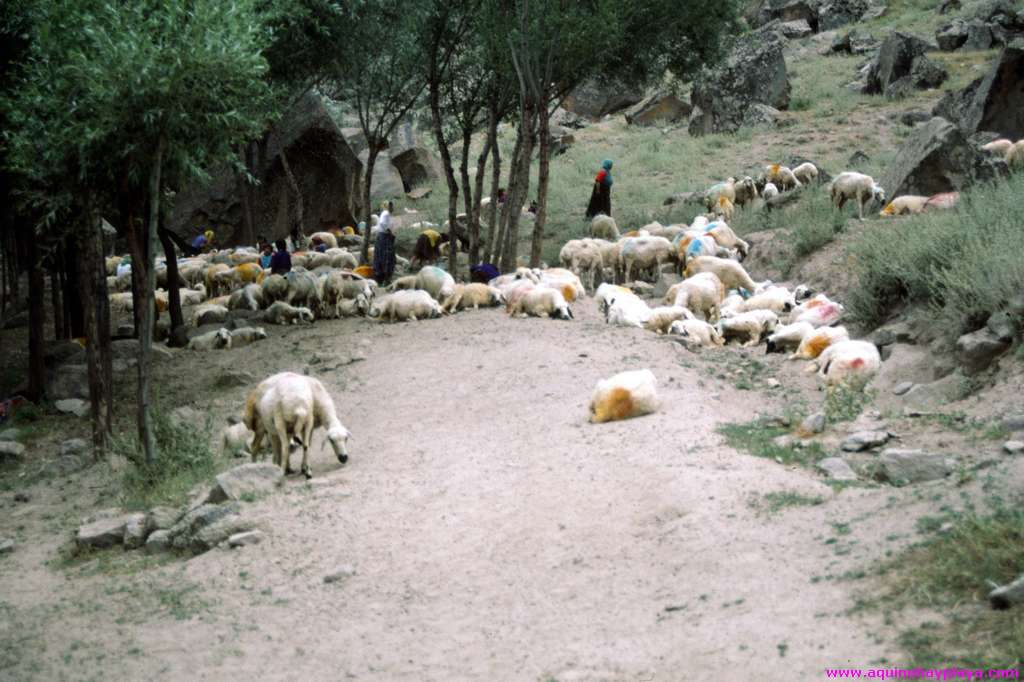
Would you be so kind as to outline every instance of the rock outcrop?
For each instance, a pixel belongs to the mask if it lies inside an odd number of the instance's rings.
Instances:
[[[876,57],[870,64],[862,90],[863,94],[883,94],[891,98],[900,97],[912,87],[922,88],[935,87],[945,81],[948,75],[944,68],[926,57],[925,53],[929,48],[929,44],[919,37],[896,31],[885,38]]]
[[[993,63],[984,77],[976,80],[961,90],[948,93],[935,106],[932,113],[957,123],[964,134],[968,136],[981,131],[991,132],[1013,140],[1024,138],[1024,44],[1017,44],[1004,49]]]

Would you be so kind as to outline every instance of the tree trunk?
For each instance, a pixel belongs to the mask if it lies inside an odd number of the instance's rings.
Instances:
[[[491,139],[488,134],[482,151],[478,158],[476,173],[472,190],[468,186],[466,191],[472,196],[470,219],[471,230],[470,241],[470,263],[475,264],[481,262],[480,234],[481,230],[481,214],[480,203],[482,199],[487,162],[490,153]],[[496,201],[496,196],[492,201]]]
[[[64,336],[63,324],[64,320],[60,281],[60,277],[59,273],[61,269],[60,264],[56,256],[59,251],[55,250],[52,260],[50,271],[51,304],[52,310],[55,340],[62,340]]]
[[[474,211],[473,204],[473,194],[470,182],[468,168],[470,149],[472,138],[472,130],[463,130],[463,142],[460,160],[460,172],[461,190],[463,198],[464,211],[467,217],[467,228],[469,232],[469,258],[470,265],[475,265],[478,248],[477,244],[479,237],[479,225],[474,223],[474,216],[479,211]]]
[[[368,154],[363,187],[363,204],[365,225],[360,260],[362,264],[373,265],[369,261],[369,252],[372,228],[371,224],[372,206],[371,200],[372,176],[378,154],[378,144],[375,137],[371,141],[368,135]]]
[[[104,378],[102,352],[105,347],[109,352],[109,322],[105,340],[101,323],[100,296],[105,296],[105,271],[102,252],[102,231],[100,217],[87,207],[85,228],[79,235],[81,260],[78,283],[85,312],[86,355],[91,409],[92,438],[95,458],[99,460],[105,448],[110,405],[107,401],[108,391]]]
[[[452,164],[450,151],[447,142],[444,137],[440,104],[440,83],[437,77],[429,78],[429,101],[432,117],[432,127],[441,158],[449,193],[448,203],[449,237],[449,272],[454,278],[457,274],[457,257],[458,253],[457,220],[459,187]]]
[[[80,257],[77,239],[72,235],[67,238],[64,244],[65,250],[66,284],[64,292],[65,304],[70,313],[69,325],[67,325],[69,338],[79,338],[85,336],[84,306],[82,302],[79,284]]]
[[[535,268],[540,266],[543,245],[544,229],[546,221],[546,207],[550,170],[550,139],[549,120],[545,110],[539,114],[539,124],[540,150],[537,197],[538,209],[535,219],[531,243],[530,267]]]
[[[290,166],[285,153],[285,149],[282,147],[280,154],[282,165],[288,184],[295,196],[296,202],[295,221],[292,228],[292,237],[297,249],[299,245],[300,237],[304,235],[304,203],[302,193]]]
[[[142,304],[141,326],[139,332],[138,383],[138,420],[139,440],[144,450],[146,463],[151,464],[155,461],[156,447],[151,420],[151,390],[150,383],[155,304],[154,300],[155,280],[155,255],[159,245],[158,231],[162,162],[165,142],[162,136],[158,143],[150,175],[148,187],[149,212],[147,225],[145,229],[145,259],[146,279],[141,298]]]
[[[28,281],[29,295],[29,351],[28,396],[33,402],[38,402],[44,397],[45,389],[44,341],[45,313],[44,303],[45,277],[38,248],[37,237],[33,229],[25,229],[27,243],[29,275]]]
[[[513,184],[518,181],[516,174],[522,149],[524,142],[522,124],[517,129],[516,142],[513,149],[512,157],[509,164],[505,203],[502,207],[491,262],[499,265],[503,262],[506,244],[506,237],[511,208],[510,192]]]
[[[168,302],[170,319],[169,345],[173,347],[183,347],[187,341],[181,305],[180,289],[181,285],[179,274],[176,254],[174,245],[167,230],[162,225],[157,232],[165,254],[167,271]]]
[[[256,238],[254,215],[254,195],[253,188],[246,174],[255,176],[254,163],[255,153],[253,148],[258,143],[251,141],[241,146],[240,153],[246,172],[238,174],[238,179],[242,201],[242,219],[243,229],[242,242],[248,244],[255,244]],[[160,241],[164,241],[162,236]]]
[[[533,149],[533,131],[536,114],[532,97],[527,97],[524,101],[520,126],[524,128],[523,137],[523,143],[515,170],[515,178],[510,189],[510,201],[508,227],[506,233],[506,242],[502,260],[502,271],[512,272],[517,266],[518,230],[522,205],[529,195],[530,171]]]
[[[488,208],[489,213],[487,238],[485,245],[485,261],[491,263],[495,262],[497,251],[496,239],[498,212],[498,195],[500,186],[501,162],[500,146],[498,139],[498,114],[496,106],[489,107],[489,117],[488,140],[492,157],[491,180],[491,186],[490,195],[492,200]]]

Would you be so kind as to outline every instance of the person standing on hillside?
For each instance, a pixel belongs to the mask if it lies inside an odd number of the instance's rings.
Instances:
[[[603,161],[601,169],[596,176],[589,204],[585,215],[589,219],[599,214],[611,216],[610,192],[613,182],[611,172],[613,162],[609,158]]]
[[[395,237],[392,227],[392,219],[393,203],[389,201],[383,208],[379,218],[378,225],[373,228],[375,234],[373,263],[374,277],[381,286],[389,284],[394,272],[396,261],[396,256],[394,247]]]

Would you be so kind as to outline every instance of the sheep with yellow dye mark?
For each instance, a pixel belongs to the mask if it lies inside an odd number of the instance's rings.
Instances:
[[[925,196],[911,195],[904,195],[895,198],[886,205],[878,214],[882,217],[889,217],[923,213],[930,198]]]
[[[659,406],[656,387],[657,382],[653,373],[647,369],[619,373],[609,378],[598,382],[590,404],[590,422],[600,423],[631,418],[655,412]]]
[[[803,359],[812,360],[820,356],[832,344],[849,339],[849,334],[845,326],[837,327],[820,327],[805,335],[795,352],[790,356],[791,360]]]
[[[765,179],[774,185],[779,189],[783,191],[794,189],[801,186],[801,182],[790,168],[777,164],[771,164],[766,167]]]

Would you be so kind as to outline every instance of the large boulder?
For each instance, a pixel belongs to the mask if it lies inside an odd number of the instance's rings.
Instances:
[[[612,114],[639,103],[644,97],[644,91],[634,86],[609,85],[592,80],[578,86],[568,95],[563,103],[563,108],[569,112],[591,118],[599,118],[607,114]]]
[[[424,147],[415,146],[396,152],[392,149],[391,156],[391,163],[397,171],[401,179],[405,193],[430,185],[442,176],[439,170],[440,164],[435,155]]]
[[[903,485],[944,478],[954,470],[955,464],[953,459],[943,454],[931,453],[914,449],[896,449],[892,448],[882,451],[878,461],[878,475],[881,480],[889,482],[895,485]]]
[[[786,39],[800,39],[815,33],[806,20],[801,19],[794,21],[784,22],[780,24],[779,29]]]
[[[957,121],[965,134],[969,135],[979,131],[993,131],[1004,137],[1015,140],[1024,138],[1024,44],[1015,45],[1004,48],[983,78],[974,82],[958,93],[945,98],[936,106],[937,111],[944,107],[957,117],[949,120]]]
[[[968,36],[968,23],[961,18],[957,18],[952,21],[941,26],[936,31],[935,38],[940,50],[947,51],[953,51],[958,49],[966,43]]]
[[[988,368],[995,359],[1010,347],[1010,342],[1002,339],[986,327],[980,330],[960,336],[956,343],[957,358],[967,375],[972,375],[983,371]]]
[[[688,117],[691,112],[692,108],[687,102],[681,100],[671,93],[658,92],[646,98],[626,112],[625,117],[628,124],[643,126],[655,125],[661,123],[671,123]]]
[[[819,22],[817,27],[821,31],[827,31],[860,21],[869,8],[868,0],[826,0],[818,9]]]
[[[799,21],[805,21],[815,33],[819,30],[819,10],[820,0],[769,0],[762,15],[765,19],[762,24],[775,20],[785,23]]]
[[[757,32],[739,41],[727,58],[715,68],[703,70],[694,84],[691,99],[694,108],[690,119],[689,131],[692,136],[721,132],[734,132],[748,123],[753,105],[759,104],[781,110],[788,109],[791,90],[783,50],[783,42],[776,34],[769,32]]]
[[[905,77],[910,76],[915,59],[925,54],[929,44],[919,37],[893,30],[884,40],[875,59],[870,66],[863,91],[866,94],[885,94],[890,86]]]
[[[997,163],[972,146],[958,128],[944,118],[935,117],[915,127],[899,149],[895,157],[881,178],[880,184],[891,197],[909,194],[930,196],[938,193],[964,190],[975,182],[993,179],[1001,171]]]
[[[260,496],[274,491],[282,485],[284,479],[281,467],[270,463],[247,463],[222,472],[216,476],[215,496],[223,500],[233,500],[238,501],[249,496]]]

